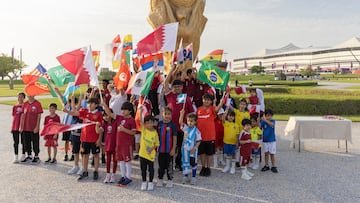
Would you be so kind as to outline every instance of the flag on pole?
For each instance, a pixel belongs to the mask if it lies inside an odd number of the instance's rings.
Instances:
[[[154,54],[142,57],[141,59],[140,57],[140,63],[143,71],[153,71],[164,70],[164,64],[163,53],[157,53],[159,54]]]
[[[100,53],[100,51],[92,51],[93,57],[94,62],[96,71],[98,71],[99,67],[100,63],[99,65]]]
[[[192,53],[193,51],[193,45],[191,42],[184,50],[184,58],[185,60],[189,60],[192,61],[193,59]]]
[[[41,132],[41,136],[57,134],[62,132],[74,130],[83,128],[90,125],[95,125],[96,123],[97,122],[85,123],[81,123],[73,124],[71,125],[54,122],[49,122],[51,123],[46,124]]]
[[[129,54],[130,56],[130,50],[126,51],[125,49],[122,49],[122,54],[120,67],[118,71],[114,77],[113,78],[114,83],[117,89],[126,89],[127,87],[131,76],[130,71],[130,59]]]
[[[175,49],[178,30],[178,22],[174,22],[176,23],[163,24],[165,25],[160,26],[151,33],[144,38],[138,42],[137,47],[138,51],[138,55],[150,54],[159,52],[160,51],[174,51]]]
[[[57,59],[63,67],[69,71],[71,73],[75,75],[75,85],[86,84],[90,84],[90,85],[98,87],[99,85],[98,79],[92,54],[92,51],[90,46],[86,47],[85,47],[71,51],[57,57]]]
[[[26,94],[30,96],[34,96],[42,94],[50,93],[53,97],[57,97],[57,94],[49,83],[49,81],[45,78],[40,76],[28,74],[26,74],[22,76],[22,79],[25,85],[25,90]]]
[[[39,63],[36,67],[36,69],[35,67],[32,71],[31,70],[29,74],[32,75],[38,76],[42,76],[49,79],[49,76],[46,69]]]
[[[217,63],[217,62],[221,62],[222,60],[222,56],[224,51],[221,49],[217,49],[219,50],[215,50],[211,52],[206,56],[199,61],[210,61],[213,65]]]
[[[105,53],[106,61],[112,61],[113,66],[113,70],[114,69],[120,68],[119,67],[121,52],[121,39],[119,34],[117,35],[116,35],[114,39],[113,39],[111,43],[105,45]]]
[[[129,83],[128,90],[127,88],[127,93],[138,95],[148,95],[148,94],[150,90],[153,79],[154,79],[155,71],[141,71],[132,77]]]
[[[133,49],[132,40],[132,35],[130,34],[127,35],[126,34],[123,40],[123,43],[122,48],[125,50],[131,50]]]
[[[81,87],[78,84],[76,87],[74,82],[69,82],[67,87],[63,95],[63,99],[64,103],[67,103],[67,99],[68,95],[69,95],[74,92]]]
[[[63,66],[60,65],[49,69],[48,72],[48,74],[52,80],[54,82],[55,86],[59,87],[63,86],[68,83],[71,82],[73,82],[75,79],[74,75],[72,74],[63,67]]]
[[[201,61],[201,66],[198,73],[197,78],[197,79],[202,81],[215,88],[217,88],[223,91],[225,91],[229,80],[230,75],[229,73],[218,68],[213,65],[209,62],[205,60],[206,61]]]
[[[176,104],[182,104],[186,102],[186,100],[187,94],[179,94],[178,93],[177,98]]]

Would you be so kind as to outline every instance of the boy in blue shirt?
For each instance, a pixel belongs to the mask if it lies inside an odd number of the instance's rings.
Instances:
[[[263,131],[263,150],[265,154],[265,165],[261,170],[262,172],[270,170],[269,163],[268,165],[269,159],[269,155],[270,155],[272,167],[271,166],[271,171],[274,173],[278,173],[277,167],[275,165],[276,144],[275,127],[275,120],[272,119],[273,115],[273,113],[271,109],[266,109],[265,112],[265,117],[262,118],[261,121],[260,125]]]

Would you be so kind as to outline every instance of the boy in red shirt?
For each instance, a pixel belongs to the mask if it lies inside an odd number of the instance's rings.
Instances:
[[[48,160],[44,162],[47,163],[56,163],[56,158],[58,142],[58,134],[54,134],[56,135],[47,135],[44,137],[45,143],[45,147],[47,147],[48,155]],[[57,106],[54,102],[49,105],[49,109],[50,115],[47,115],[44,120],[44,125],[49,124],[47,123],[55,122],[60,123],[60,117],[55,113],[57,108]],[[54,151],[54,155],[52,161],[51,158],[51,149],[52,147]]]
[[[71,112],[66,109],[62,110],[65,112],[73,116],[77,116],[84,121],[82,123],[87,123],[96,122],[96,125],[91,125],[87,126],[82,129],[80,138],[81,144],[81,151],[83,155],[83,167],[84,171],[82,175],[77,180],[82,180],[88,177],[88,165],[90,150],[94,157],[94,169],[95,169],[93,177],[94,181],[98,179],[99,157],[101,142],[101,130],[100,126],[103,124],[102,114],[97,108],[100,101],[96,98],[90,98],[87,103],[88,103],[88,109],[81,108],[78,112],[74,107]],[[75,97],[70,98],[73,100]]]
[[[40,140],[39,133],[41,115],[43,112],[42,106],[41,106],[40,102],[35,99],[34,96],[29,96],[28,94],[28,101],[26,101],[22,107],[22,113],[20,121],[20,126],[19,131],[22,132],[23,142],[27,152],[28,156],[28,157],[21,161],[23,163],[30,162],[30,161],[35,164],[40,162],[40,160],[38,156],[40,151],[39,146],[39,138]],[[34,151],[35,155],[33,159],[31,158],[32,150]]]
[[[240,150],[241,162],[242,174],[241,178],[246,180],[250,180],[254,174],[248,171],[247,168],[248,164],[249,164],[252,151],[252,143],[250,131],[251,127],[251,121],[248,119],[243,119],[242,122],[243,129],[241,133],[240,134],[239,140],[240,146]]]
[[[14,158],[13,163],[17,163],[19,162],[18,155],[18,146],[20,142],[20,134],[19,130],[20,124],[20,120],[22,113],[22,111],[21,111],[24,101],[26,95],[22,92],[18,93],[18,104],[14,105],[12,111],[12,117],[13,115],[12,123],[12,127],[11,131],[13,135],[13,137],[14,145],[13,143],[14,149]],[[23,142],[21,141],[22,145],[22,155],[21,160],[24,160],[25,158],[25,150]],[[21,135],[21,140],[22,140],[22,136]]]
[[[201,143],[199,147],[199,153],[202,165],[202,168],[200,172],[200,176],[211,176],[210,164],[212,159],[212,156],[215,152],[215,142],[216,138],[215,121],[216,116],[217,118],[217,113],[223,104],[223,100],[222,98],[218,106],[213,105],[214,96],[210,94],[204,94],[203,97],[203,106],[199,107],[196,114],[198,119],[197,122],[197,127],[201,133],[202,139]]]

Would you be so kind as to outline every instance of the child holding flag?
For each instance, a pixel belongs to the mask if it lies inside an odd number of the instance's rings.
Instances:
[[[56,159],[58,142],[58,134],[53,134],[55,135],[45,135],[44,139],[45,141],[45,147],[47,147],[48,155],[48,160],[44,162],[47,163],[56,163]],[[45,125],[52,122],[56,122],[60,123],[60,117],[56,114],[57,106],[54,102],[49,105],[49,109],[50,115],[46,116],[44,120],[44,125]],[[53,159],[51,159],[51,148],[53,148]]]

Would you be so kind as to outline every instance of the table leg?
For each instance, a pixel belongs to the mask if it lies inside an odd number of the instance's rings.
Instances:
[[[348,153],[348,150],[347,139],[345,140],[346,148],[346,153]]]

